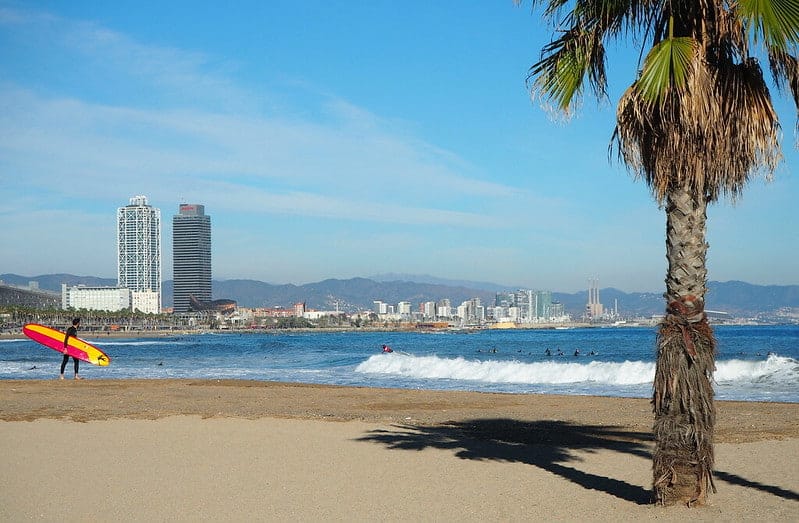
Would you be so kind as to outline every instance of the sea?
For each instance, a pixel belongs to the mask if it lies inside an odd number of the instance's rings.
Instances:
[[[651,398],[655,361],[656,327],[611,327],[591,328],[425,332],[340,332],[210,333],[152,337],[124,338],[86,335],[86,339],[104,350],[113,360],[107,368],[81,363],[81,375],[89,379],[165,379],[172,378],[253,380],[393,388],[539,394],[590,395]],[[714,378],[717,399],[799,403],[799,325],[783,326],[718,326],[714,329],[718,344],[717,366]],[[55,379],[58,374],[61,355],[28,339],[0,340],[0,379]],[[384,343],[393,349],[393,353],[382,353]],[[67,377],[72,373],[72,361],[67,366]]]

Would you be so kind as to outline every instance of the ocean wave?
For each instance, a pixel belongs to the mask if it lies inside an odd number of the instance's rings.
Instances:
[[[764,360],[754,361],[737,359],[718,362],[714,378],[717,383],[736,382],[761,383],[766,382],[799,385],[799,361],[795,359],[771,354]]]
[[[355,372],[367,374],[378,374],[417,379],[477,381],[486,383],[543,384],[558,385],[576,383],[592,383],[610,386],[625,386],[651,383],[654,379],[655,363],[640,361],[572,363],[548,362],[490,361],[468,360],[462,357],[446,358],[435,356],[416,356],[396,353],[389,355],[373,355],[356,367]],[[717,368],[713,379],[720,384],[774,383],[782,385],[799,384],[799,361],[791,358],[770,355],[765,361],[730,360],[717,362]]]
[[[615,363],[593,361],[587,364],[546,362],[526,363],[515,361],[481,361],[433,356],[420,357],[399,354],[373,356],[355,368],[356,372],[393,375],[419,379],[445,379],[488,382],[494,383],[537,384],[560,384],[590,382],[612,385],[631,385],[651,382],[654,376],[654,363],[631,361]]]

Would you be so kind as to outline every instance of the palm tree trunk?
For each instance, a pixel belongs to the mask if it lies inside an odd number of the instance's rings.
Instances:
[[[713,433],[715,422],[715,408],[713,402],[712,374],[715,369],[715,341],[704,311],[704,297],[706,290],[706,255],[708,246],[705,240],[707,201],[690,188],[681,186],[672,189],[666,197],[668,271],[666,281],[667,310],[658,332],[656,368],[653,397],[655,448],[653,459],[653,485],[656,502],[664,505],[681,504],[705,504],[710,488],[715,492],[712,478],[713,458]]]

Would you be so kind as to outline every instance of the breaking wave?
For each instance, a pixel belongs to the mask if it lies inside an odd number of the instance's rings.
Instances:
[[[443,358],[436,356],[416,356],[396,353],[389,355],[374,355],[356,367],[355,372],[396,376],[415,379],[476,381],[488,383],[545,384],[593,383],[611,386],[625,386],[651,383],[654,379],[655,363],[639,361],[572,363],[551,362],[487,361],[470,360],[463,358]],[[719,361],[714,377],[717,383],[751,383],[774,382],[784,385],[799,384],[799,361],[790,358],[771,355],[764,361],[731,360]]]

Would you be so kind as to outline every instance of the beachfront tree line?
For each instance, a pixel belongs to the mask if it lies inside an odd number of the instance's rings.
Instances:
[[[186,318],[169,314],[153,314],[129,311],[116,311],[112,312],[95,310],[75,309],[45,308],[21,306],[2,306],[0,310],[0,332],[13,332],[18,333],[23,325],[27,323],[38,323],[58,328],[62,327],[66,329],[71,323],[72,319],[77,317],[81,318],[81,331],[148,330],[168,330],[176,328],[184,328],[188,326]]]
[[[81,330],[86,332],[143,331],[156,331],[230,328],[212,312],[185,314],[156,314],[128,311],[68,310],[57,308],[45,308],[22,306],[0,306],[0,333],[19,333],[23,325],[30,323],[38,323],[58,328],[66,329],[75,317],[81,318]],[[368,329],[402,329],[400,322],[387,322],[379,320],[377,314],[371,313],[364,317],[351,318],[343,313],[339,315],[323,316],[313,321],[303,317],[269,318],[262,319],[257,327],[267,329],[330,329],[354,327]]]
[[[704,504],[713,485],[713,435],[715,420],[712,379],[715,368],[715,340],[704,311],[707,276],[706,208],[724,195],[735,201],[752,175],[761,173],[770,178],[781,159],[780,126],[761,63],[767,63],[776,87],[791,96],[799,109],[799,3],[795,0],[531,0],[533,8],[542,8],[545,20],[553,23],[555,35],[529,70],[529,90],[567,115],[581,96],[586,82],[598,98],[606,97],[606,42],[632,37],[640,46],[638,74],[619,101],[611,148],[635,176],[644,180],[666,215],[666,314],[659,328],[653,400],[655,447],[653,459],[653,485],[655,501],[662,504]]]

